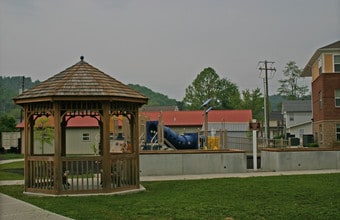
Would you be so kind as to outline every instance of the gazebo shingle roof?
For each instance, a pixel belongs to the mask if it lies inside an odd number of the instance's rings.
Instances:
[[[108,75],[84,61],[82,56],[81,61],[46,80],[34,87],[24,92],[14,99],[17,103],[25,102],[30,99],[35,100],[37,99],[42,100],[64,100],[65,97],[77,99],[87,98],[92,99],[94,98],[99,100],[102,99],[124,100],[128,101],[132,99],[137,102],[146,103],[148,98],[124,84]]]

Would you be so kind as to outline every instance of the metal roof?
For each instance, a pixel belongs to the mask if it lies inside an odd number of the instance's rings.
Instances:
[[[311,100],[291,100],[289,101],[284,101],[282,104],[282,112],[310,112],[312,111]]]
[[[21,103],[37,101],[70,100],[77,100],[81,99],[88,100],[115,100],[130,101],[142,103],[146,103],[148,98],[124,84],[108,75],[84,61],[82,56],[81,60],[77,63],[34,87],[26,91],[14,98],[15,102],[20,104]]]
[[[165,126],[201,126],[204,122],[204,110],[195,110],[193,111],[175,111],[153,112],[139,112],[143,116],[149,117],[150,120],[159,120],[159,116],[162,115],[162,119]],[[233,122],[236,123],[244,122],[249,123],[252,119],[252,110],[211,110],[208,114],[208,121],[209,123],[213,122],[217,122],[221,123],[222,122],[229,123]]]

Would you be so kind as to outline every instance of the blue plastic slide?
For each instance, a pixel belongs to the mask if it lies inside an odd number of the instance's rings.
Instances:
[[[177,149],[198,149],[198,133],[185,133],[182,135],[177,134],[177,133],[168,127],[165,126],[163,127],[164,131],[164,138],[169,142]],[[145,140],[149,143],[153,141],[156,137],[157,133],[158,121],[149,121],[146,123],[147,133],[147,140]]]

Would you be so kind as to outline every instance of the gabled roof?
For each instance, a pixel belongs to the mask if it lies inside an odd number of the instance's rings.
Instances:
[[[283,119],[283,116],[281,111],[273,111],[269,113],[269,116],[271,117],[269,117],[271,121],[273,120],[277,120],[279,121]]]
[[[311,100],[290,100],[288,101],[284,101],[282,104],[282,111],[283,113],[288,112],[312,112],[312,105]]]
[[[72,99],[77,100],[81,99],[88,100],[122,100],[127,101],[132,100],[135,102],[146,103],[148,98],[128,86],[115,79],[89,64],[83,60],[85,58],[81,57],[81,61],[66,69],[58,74],[55,75],[45,81],[26,91],[14,99],[17,104],[29,102],[39,101],[68,100]]]
[[[175,111],[153,112],[141,112],[140,114],[147,117],[152,121],[158,121],[160,116],[162,113],[162,118],[164,125],[169,126],[202,126],[204,122],[204,114],[203,110],[198,110],[194,111]],[[208,122],[215,122],[236,123],[234,122],[241,123],[247,123],[252,120],[252,110],[211,110],[208,114]]]
[[[336,41],[336,42],[330,44],[326,46],[320,48],[316,50],[316,51],[310,59],[305,67],[302,72],[301,76],[304,77],[308,77],[312,76],[312,66],[323,52],[329,52],[336,51],[340,51],[340,41]]]

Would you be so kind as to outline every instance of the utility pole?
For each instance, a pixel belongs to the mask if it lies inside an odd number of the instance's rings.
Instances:
[[[268,71],[273,72],[277,71],[276,70],[274,66],[273,68],[273,65],[275,62],[264,60],[266,61],[260,61],[259,64],[260,65],[259,70],[261,70],[262,73],[263,69],[265,71],[264,82],[265,91],[264,98],[264,106],[265,132],[265,137],[268,141],[270,137],[269,128],[269,104],[268,85]],[[272,65],[270,66],[272,67],[268,67],[268,64]]]

